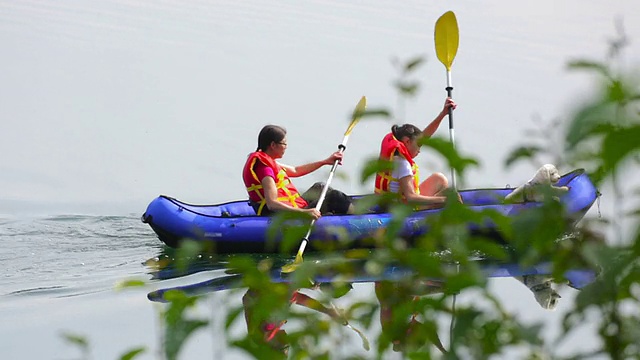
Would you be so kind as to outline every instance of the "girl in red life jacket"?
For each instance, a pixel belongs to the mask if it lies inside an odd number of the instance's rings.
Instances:
[[[305,212],[317,220],[324,213],[341,214],[354,213],[350,198],[342,192],[330,188],[327,193],[321,211],[314,209],[318,199],[313,195],[319,195],[319,191],[309,191],[301,195],[289,178],[304,176],[326,165],[332,165],[337,160],[342,161],[342,153],[337,151],[332,154],[326,159],[294,167],[278,163],[277,160],[283,157],[287,147],[286,130],[282,127],[274,125],[266,125],[260,132],[258,138],[258,146],[255,152],[250,154],[243,169],[243,179],[249,195],[251,203],[255,210],[257,215],[270,215],[278,211],[292,211]],[[320,188],[323,186],[315,183],[311,190]]]
[[[423,130],[411,124],[405,124],[401,126],[393,125],[390,133],[385,136],[381,144],[380,159],[394,162],[393,171],[381,172],[376,175],[375,192],[380,194],[390,192],[399,193],[405,202],[419,204],[418,209],[441,207],[446,201],[446,196],[442,195],[443,191],[448,188],[448,181],[445,175],[441,173],[433,173],[424,181],[420,183],[418,166],[413,160],[420,152],[419,140],[422,136],[431,137],[435,132],[444,118],[448,114],[449,108],[455,109],[456,105],[451,98],[447,98],[440,114]]]

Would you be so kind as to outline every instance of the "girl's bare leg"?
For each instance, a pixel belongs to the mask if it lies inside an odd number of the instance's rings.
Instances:
[[[430,196],[439,195],[443,191],[448,188],[448,181],[445,175],[441,173],[433,173],[419,185],[420,193],[421,195]]]

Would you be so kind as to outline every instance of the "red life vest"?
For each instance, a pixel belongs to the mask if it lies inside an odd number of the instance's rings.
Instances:
[[[420,194],[419,187],[419,173],[418,166],[414,161],[404,143],[395,138],[394,133],[389,133],[382,140],[379,159],[382,160],[392,161],[396,153],[397,152],[411,164],[413,175],[414,190],[416,194]],[[399,179],[392,178],[392,170],[383,172],[379,172],[376,174],[375,185],[375,193],[380,194],[390,192],[390,183],[393,181],[399,181]]]
[[[263,187],[257,175],[254,170],[255,165],[258,161],[271,168],[276,176],[277,200],[297,208],[303,208],[308,205],[307,201],[302,198],[300,194],[287,175],[285,169],[275,162],[273,158],[261,151],[257,151],[250,154],[245,164],[243,171],[243,177],[247,191],[251,200],[259,203],[259,207],[257,211],[257,215],[261,215],[263,209],[266,205],[266,200]]]

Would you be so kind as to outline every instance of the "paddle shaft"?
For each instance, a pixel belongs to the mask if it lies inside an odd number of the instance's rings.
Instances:
[[[362,114],[366,107],[366,97],[362,96],[354,111],[352,119],[347,129],[344,134],[344,138],[338,147],[340,153],[343,153],[345,149],[350,135],[354,127],[359,121]],[[285,265],[281,269],[283,273],[288,273],[294,271],[297,266],[303,261],[302,257],[308,243],[313,226],[315,223],[315,219],[313,219],[310,224],[308,230],[301,243],[295,259],[293,263]],[[329,177],[322,190],[315,209],[320,211],[323,202],[327,193],[330,184],[333,177],[339,161],[335,160],[331,169]]]
[[[454,121],[453,120],[453,108],[449,107],[448,111],[449,127],[449,131],[451,144],[455,147]],[[447,69],[447,87],[445,88],[447,92],[447,97],[452,98],[453,87],[451,80],[451,72]],[[452,188],[457,189],[456,179],[455,172],[454,168],[452,166],[451,170]]]
[[[324,201],[329,188],[329,186],[333,178],[336,169],[339,163],[339,160],[336,160],[333,164],[328,178],[321,192],[317,203],[315,209],[320,211],[322,205]],[[315,223],[315,219],[313,219],[310,224],[306,234],[303,239],[299,248],[298,255],[304,252],[308,242],[313,226]],[[346,148],[346,144],[350,135],[345,135],[342,142],[338,147],[340,153],[343,153]]]

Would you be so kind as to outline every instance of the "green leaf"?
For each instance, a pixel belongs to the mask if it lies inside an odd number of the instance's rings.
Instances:
[[[184,343],[197,329],[208,325],[208,321],[202,320],[194,320],[180,319],[182,320],[174,324],[174,326],[167,327],[165,334],[165,338],[164,347],[166,356],[168,360],[174,360],[178,359],[178,354]]]
[[[449,141],[438,137],[433,137],[429,138],[420,139],[420,144],[432,148],[446,159],[450,167],[453,167],[458,174],[464,179],[464,173],[468,167],[475,166],[479,166],[478,162],[475,158],[461,156]]]
[[[85,337],[79,335],[68,333],[63,333],[62,336],[66,341],[75,345],[79,347],[85,352],[88,348],[89,344]]]
[[[598,103],[587,105],[579,109],[573,117],[573,119],[567,131],[565,139],[566,143],[565,147],[570,150],[576,147],[581,143],[591,139],[595,136],[601,136],[606,133],[613,130],[612,119],[615,119],[615,107],[609,103]]]
[[[237,307],[234,309],[230,309],[232,310],[228,311],[225,323],[225,329],[229,330],[229,329],[233,323],[238,317],[239,315],[243,313],[244,309],[241,307]]]
[[[198,255],[202,250],[202,242],[191,240],[182,240],[176,254],[176,268],[178,272],[187,273],[190,264],[194,262]]]
[[[175,360],[185,340],[196,330],[209,324],[207,320],[193,320],[187,318],[187,310],[195,306],[198,297],[191,297],[178,290],[170,290],[165,293],[165,299],[170,303],[168,307],[164,312],[163,317],[165,322],[164,351],[168,360]]]
[[[381,160],[377,158],[373,158],[365,162],[365,163],[361,171],[361,176],[360,178],[362,183],[366,182],[369,178],[375,175],[379,172],[389,171],[393,170],[393,162],[386,160]]]
[[[115,284],[115,290],[121,290],[126,288],[137,287],[144,287],[146,284],[146,282],[142,280],[124,280],[126,281],[121,281]]]
[[[592,71],[608,78],[610,77],[610,73],[609,69],[607,65],[599,62],[586,60],[575,60],[569,62],[567,66],[569,70],[583,70]]]
[[[615,78],[609,85],[607,89],[607,100],[616,103],[624,103],[627,99],[627,94],[630,92],[626,88],[626,84],[619,80]]]
[[[417,92],[419,88],[419,83],[415,82],[411,82],[403,81],[402,80],[395,83],[395,87],[402,93],[408,95],[415,95]]]
[[[517,161],[521,159],[531,159],[535,157],[539,153],[543,151],[541,147],[533,145],[527,146],[522,146],[514,150],[510,153],[505,161],[505,167],[509,167]]]
[[[373,118],[377,117],[390,118],[391,116],[389,110],[382,108],[370,108],[361,113],[361,116],[364,120],[364,118]]]
[[[603,165],[605,166],[605,170],[611,173],[615,172],[618,164],[634,153],[640,150],[640,125],[636,125],[631,127],[620,129],[607,133],[604,138],[602,146],[602,151]]]
[[[404,71],[405,73],[409,73],[417,69],[420,65],[424,63],[426,59],[424,57],[420,56],[408,61],[404,66]]]
[[[145,347],[140,347],[131,350],[124,354],[120,357],[120,360],[129,360],[133,359],[138,355],[143,353],[147,350],[146,349]]]

